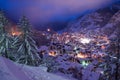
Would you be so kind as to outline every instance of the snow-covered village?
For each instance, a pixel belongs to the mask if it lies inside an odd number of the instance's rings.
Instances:
[[[81,1],[83,0],[66,0],[66,2],[62,0],[60,1],[54,0],[48,1],[49,0],[42,1],[44,0],[38,0],[34,1],[32,0],[28,1],[28,0],[24,1],[14,0],[13,1],[7,0],[1,0],[0,3],[0,80],[120,80],[120,0],[91,0],[91,2],[88,0]],[[84,10],[82,9],[84,6]]]

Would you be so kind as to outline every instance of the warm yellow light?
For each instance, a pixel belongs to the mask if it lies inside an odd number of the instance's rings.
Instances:
[[[78,56],[76,57],[81,58],[87,58],[88,56],[88,55],[80,53],[76,55]]]
[[[15,36],[15,32],[12,32],[12,36]]]
[[[22,34],[22,32],[18,31],[18,29],[14,27],[12,28],[11,29],[11,35],[14,36],[18,36]]]
[[[48,53],[50,54],[48,55],[52,56],[56,56],[57,54],[53,51],[52,51]]]

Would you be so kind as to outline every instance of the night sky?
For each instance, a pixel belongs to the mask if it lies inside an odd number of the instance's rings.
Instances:
[[[32,24],[32,25],[40,28],[40,26],[39,25],[44,23],[57,22],[64,22],[69,20],[73,20],[80,16],[80,15],[88,12],[93,11],[100,8],[111,5],[112,3],[118,1],[116,0],[0,0],[0,8],[4,10],[5,11],[7,16],[13,21],[18,22],[19,18],[23,15],[27,16]]]

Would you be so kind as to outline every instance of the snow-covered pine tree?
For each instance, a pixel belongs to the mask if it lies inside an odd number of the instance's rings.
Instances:
[[[20,63],[24,64],[31,65],[35,66],[39,64],[40,58],[37,52],[37,48],[36,43],[33,39],[32,37],[31,26],[28,20],[25,16],[23,16],[20,21],[18,25],[21,30],[22,34],[20,36],[16,37],[14,41],[15,41],[13,44],[14,47],[18,47],[17,52],[19,56],[18,57],[17,61]]]
[[[1,55],[7,57],[8,59],[10,54],[9,53],[10,51],[9,50],[11,42],[11,38],[6,29],[7,26],[8,28],[8,24],[9,24],[7,19],[4,15],[3,11],[0,11],[0,53]]]

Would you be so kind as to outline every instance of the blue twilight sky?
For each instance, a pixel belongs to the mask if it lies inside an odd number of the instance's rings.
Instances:
[[[70,19],[74,19],[78,17],[81,14],[101,8],[109,5],[113,3],[114,2],[119,1],[117,0],[0,0],[0,8],[4,10],[7,14],[7,15],[10,19],[14,21],[18,21],[19,19],[22,15],[26,15],[29,19],[32,24],[35,25],[39,25],[41,23],[45,23],[57,21],[66,21]]]

